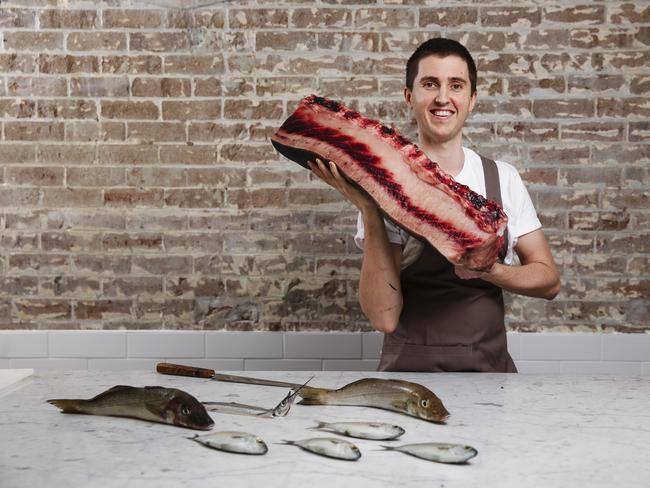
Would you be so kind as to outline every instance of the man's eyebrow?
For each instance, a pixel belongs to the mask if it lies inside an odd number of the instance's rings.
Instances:
[[[434,76],[425,76],[420,79],[420,83],[425,83],[433,81],[434,82],[439,82],[439,78],[438,78]],[[468,82],[467,80],[461,77],[451,77],[452,78],[449,78],[450,82],[459,82],[465,84],[469,83]]]

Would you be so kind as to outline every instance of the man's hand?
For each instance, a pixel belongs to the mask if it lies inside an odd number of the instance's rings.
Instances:
[[[339,172],[335,163],[331,161],[327,164],[317,158],[315,162],[309,161],[308,164],[313,173],[320,179],[340,192],[346,200],[350,202],[363,212],[366,210],[375,209],[377,204],[367,195],[349,183]]]
[[[490,271],[478,271],[470,269],[460,265],[455,265],[454,268],[455,274],[460,278],[464,280],[475,279],[485,279],[490,275]]]

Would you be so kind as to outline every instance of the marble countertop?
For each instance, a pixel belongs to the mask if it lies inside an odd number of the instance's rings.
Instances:
[[[287,393],[283,388],[243,385],[199,379],[159,375],[154,372],[37,372],[20,387],[0,397],[0,487],[7,488],[35,486],[58,487],[155,487],[198,486],[311,488],[339,486],[380,487],[412,486],[441,487],[547,487],[570,486],[646,488],[650,477],[648,450],[650,439],[650,378],[603,376],[550,376],[490,374],[447,374],[315,372],[311,385],[336,388],[365,376],[406,379],[426,385],[441,398],[452,415],[445,426],[429,423],[396,413],[371,408],[295,405],[287,417],[271,419],[212,413],[216,430],[241,430],[261,436],[270,448],[265,456],[237,455],[209,449],[189,440],[197,431],[133,419],[66,414],[44,401],[50,398],[89,398],[119,383],[135,386],[156,385],[183,389],[203,401],[230,401],[271,407]],[[480,452],[468,465],[445,465],[422,460],[397,452],[380,450],[378,441],[350,439],[362,450],[362,458],[355,463],[319,457],[292,446],[278,444],[284,439],[295,440],[331,434],[308,429],[318,420],[327,421],[373,420],[400,424],[407,432],[393,444],[433,441],[471,444]],[[302,383],[312,375],[307,372],[248,372],[244,375]]]

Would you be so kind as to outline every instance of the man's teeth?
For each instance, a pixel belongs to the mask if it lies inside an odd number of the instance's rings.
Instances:
[[[446,117],[451,115],[452,113],[451,111],[445,110],[433,110],[432,112],[435,116],[439,116]]]

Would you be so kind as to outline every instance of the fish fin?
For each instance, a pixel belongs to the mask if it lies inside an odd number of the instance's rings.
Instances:
[[[134,387],[126,385],[116,385],[90,399],[90,401],[92,401],[100,399],[104,396],[109,394],[113,394],[119,391],[133,389]]]
[[[326,404],[326,393],[332,390],[320,388],[305,387],[299,392],[299,396],[302,398],[299,404],[306,405],[321,405]]]
[[[160,418],[165,418],[164,409],[159,405],[154,404],[156,403],[145,403],[145,408],[150,412],[156,416]]]
[[[80,408],[80,402],[83,402],[85,400],[65,399],[51,399],[46,401],[47,402],[61,409],[61,413],[84,413]]]
[[[391,402],[391,406],[395,408],[397,410],[401,412],[406,412],[407,410],[407,402],[402,400],[396,400]]]
[[[396,450],[396,447],[394,446],[381,445],[379,446],[385,449],[383,450]]]
[[[325,428],[330,424],[327,423],[322,421],[316,420],[316,424],[318,425],[309,428],[313,430]]]

